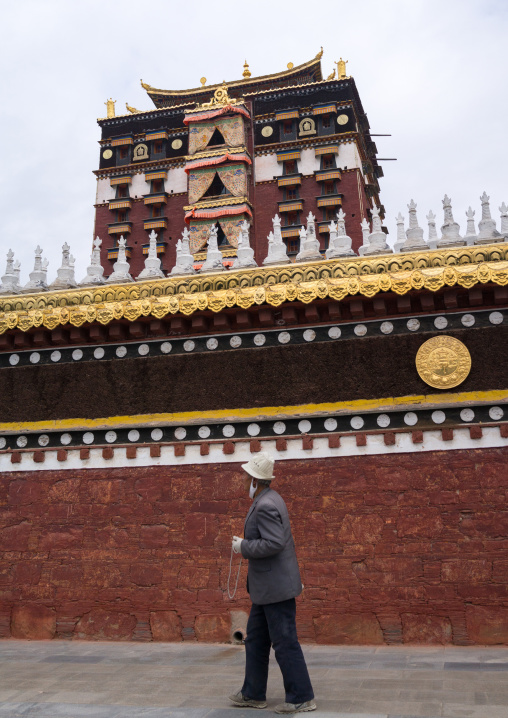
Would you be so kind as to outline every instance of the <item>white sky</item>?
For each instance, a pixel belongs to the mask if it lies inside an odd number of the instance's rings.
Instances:
[[[105,116],[105,100],[112,96],[121,115],[126,102],[142,110],[152,106],[138,80],[166,89],[197,87],[203,74],[212,83],[240,78],[246,58],[254,76],[282,71],[290,60],[296,65],[311,59],[323,45],[322,74],[329,75],[340,56],[348,60],[347,70],[355,79],[373,133],[391,133],[393,137],[375,138],[380,157],[396,157],[398,161],[382,163],[386,175],[379,181],[391,243],[396,239],[395,217],[401,210],[407,220],[407,204],[412,197],[418,204],[420,225],[426,227],[425,216],[431,208],[442,225],[442,198],[446,192],[452,199],[454,216],[465,234],[465,212],[470,204],[481,217],[479,197],[486,189],[496,221],[500,202],[507,201],[508,144],[506,134],[508,111],[507,65],[508,7],[506,0],[352,0],[257,0],[248,4],[237,1],[113,0],[2,0],[1,84],[0,273],[4,271],[5,254],[10,246],[22,263],[21,282],[25,283],[33,266],[34,249],[39,242],[50,261],[48,279],[52,282],[60,265],[61,245],[67,240],[76,259],[77,279],[84,277],[92,243],[96,170],[99,162],[99,129],[95,118]]]

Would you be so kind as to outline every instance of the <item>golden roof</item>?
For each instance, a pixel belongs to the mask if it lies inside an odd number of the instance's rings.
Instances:
[[[246,86],[252,86],[265,84],[271,81],[277,81],[296,78],[304,72],[313,70],[316,75],[316,81],[322,80],[321,65],[320,61],[323,53],[322,48],[319,53],[311,60],[303,64],[291,67],[292,63],[288,63],[288,69],[278,73],[256,77],[244,77],[238,80],[234,80],[226,83],[229,89],[240,87],[244,90]],[[223,83],[202,86],[195,88],[175,91],[156,88],[141,80],[141,85],[147,92],[153,101],[155,102],[154,96],[158,96],[170,98],[183,98],[190,95],[210,95],[210,93],[221,87]]]

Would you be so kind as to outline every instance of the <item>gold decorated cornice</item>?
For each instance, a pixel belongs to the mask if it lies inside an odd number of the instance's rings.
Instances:
[[[230,154],[249,154],[247,149],[245,146],[233,147],[224,146],[222,149],[214,150],[206,150],[198,152],[193,155],[187,155],[183,158],[188,161],[192,161],[214,157],[223,155],[227,153]]]
[[[230,196],[225,199],[221,199],[201,201],[191,205],[182,207],[184,211],[198,210],[210,208],[230,206],[241,204],[247,204],[252,207],[252,206],[247,197],[243,196],[239,197]]]
[[[300,301],[307,304],[319,299],[329,298],[340,301],[349,296],[360,295],[370,298],[381,292],[402,295],[414,290],[438,291],[444,287],[459,286],[468,289],[478,284],[492,283],[502,286],[508,285],[508,242],[490,245],[411,253],[382,255],[370,258],[341,259],[232,271],[226,273],[176,277],[142,282],[0,297],[0,335],[11,328],[25,331],[42,326],[50,330],[69,323],[74,326],[95,322],[105,325],[120,319],[135,321],[144,315],[160,318],[177,313],[187,315],[207,309],[217,313],[228,307],[246,308],[263,304],[278,306],[287,301]]]

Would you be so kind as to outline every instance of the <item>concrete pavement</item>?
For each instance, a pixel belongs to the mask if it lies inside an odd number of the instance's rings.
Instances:
[[[243,647],[219,644],[70,642],[60,641],[36,642],[7,640],[0,642],[0,718],[193,718],[273,718],[275,705],[284,700],[281,674],[274,660],[270,672],[267,709],[263,712],[232,707],[226,696],[242,687],[244,661]],[[508,718],[508,647],[437,647],[303,646],[315,690],[318,710],[311,714],[316,718]]]

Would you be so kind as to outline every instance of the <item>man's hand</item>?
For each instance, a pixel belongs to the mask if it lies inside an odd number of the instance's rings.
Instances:
[[[241,553],[241,550],[242,538],[235,536],[234,535],[232,542],[232,547],[234,552],[237,553]]]

